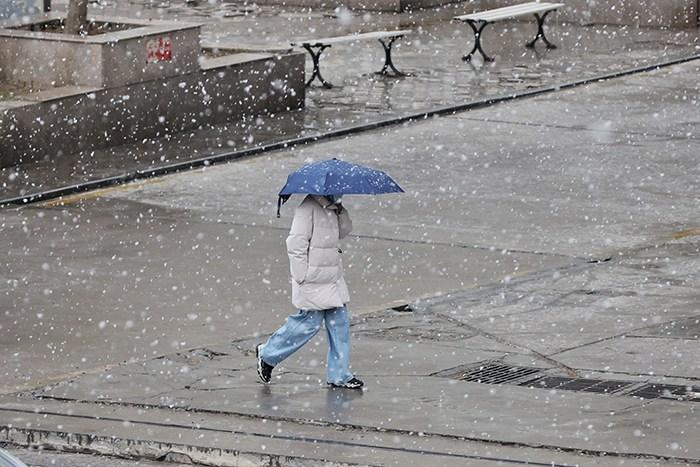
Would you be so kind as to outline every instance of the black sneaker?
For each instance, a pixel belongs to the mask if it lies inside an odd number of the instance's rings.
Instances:
[[[352,378],[352,379],[344,383],[328,383],[330,387],[335,388],[359,389],[361,389],[364,385],[363,381],[356,378]]]
[[[268,384],[271,380],[271,374],[274,367],[270,365],[263,361],[260,355],[260,347],[264,344],[260,344],[256,347],[257,369],[257,373],[259,377],[262,382]]]

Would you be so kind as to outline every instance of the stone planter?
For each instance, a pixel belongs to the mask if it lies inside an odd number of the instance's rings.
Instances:
[[[83,37],[61,34],[62,16],[51,14],[24,23],[0,23],[0,80],[22,89],[21,94],[0,102],[0,167],[42,161],[58,161],[65,155],[196,129],[210,128],[221,123],[303,108],[305,92],[305,55],[286,49],[256,53],[245,52],[232,45],[216,44],[204,47],[200,46],[200,25],[193,23],[92,16],[88,35]]]
[[[239,121],[261,115],[278,113],[303,108],[305,95],[305,53],[280,51],[267,53],[240,53],[220,54],[208,53],[209,58],[202,57],[198,69],[191,73],[113,87],[65,86],[32,93],[0,102],[0,168],[17,164],[45,161],[59,163],[64,155],[97,149],[195,129],[209,128],[230,121]]]
[[[168,78],[198,71],[200,24],[193,23],[94,16],[90,18],[95,33],[84,37],[67,35],[60,32],[63,16],[57,12],[37,17],[31,17],[27,23],[20,20],[0,22],[0,79],[36,89],[44,89],[65,86],[83,86],[111,88],[153,80]]]

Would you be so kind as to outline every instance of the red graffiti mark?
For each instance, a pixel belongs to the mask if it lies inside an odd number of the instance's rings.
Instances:
[[[157,38],[149,40],[146,44],[146,57],[148,63],[167,61],[172,60],[172,42],[170,36],[166,36]]]

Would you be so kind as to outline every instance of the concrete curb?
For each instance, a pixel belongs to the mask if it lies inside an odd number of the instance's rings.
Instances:
[[[23,448],[46,449],[63,452],[102,455],[128,459],[165,461],[197,464],[220,467],[236,466],[345,467],[386,465],[382,463],[355,463],[314,457],[271,453],[270,446],[250,449],[229,449],[186,442],[173,442],[166,439],[141,439],[118,433],[143,424],[156,428],[181,430],[190,433],[200,432],[266,439],[265,444],[293,441],[314,445],[342,447],[349,449],[364,449],[391,454],[417,454],[430,453],[448,458],[481,461],[497,461],[505,464],[568,467],[570,463],[501,457],[497,454],[461,454],[450,451],[430,450],[392,445],[329,440],[302,435],[268,434],[236,429],[211,428],[203,424],[186,425],[179,423],[133,421],[109,416],[68,415],[40,410],[2,407],[2,411],[64,417],[116,424],[112,428],[114,434],[102,436],[89,432],[67,431],[64,422],[55,428],[22,428],[11,425],[0,425],[0,442]],[[224,414],[254,420],[299,424],[303,426],[325,426],[343,430],[356,430],[364,434],[379,433],[401,437],[428,439],[432,437],[459,443],[469,442],[482,443],[496,447],[543,450],[552,453],[564,453],[597,459],[608,458],[642,460],[700,465],[700,459],[656,454],[648,452],[622,452],[538,443],[525,443],[518,441],[492,439],[488,437],[472,437],[406,430],[338,422],[332,423],[317,420],[291,419],[281,416],[257,416],[249,413],[183,409],[177,412],[219,415]],[[115,403],[100,401],[104,406],[137,408],[143,410],[165,408],[146,404]],[[56,402],[72,402],[93,404],[89,401],[46,398]]]
[[[307,467],[344,467],[366,465],[360,464],[341,463],[305,457],[284,456],[259,452],[250,452],[221,448],[214,448],[194,445],[96,435],[80,433],[71,433],[52,430],[26,429],[4,426],[0,426],[0,440],[16,447],[48,449],[63,452],[111,456],[116,458],[189,463],[221,467],[246,467],[276,465]]]
[[[272,151],[291,148],[295,146],[314,143],[387,127],[416,122],[438,116],[451,115],[470,110],[488,107],[497,104],[556,92],[603,81],[656,70],[700,59],[700,53],[689,56],[597,76],[538,88],[526,91],[473,101],[455,105],[440,107],[431,110],[338,129],[320,134],[289,139],[242,150],[233,151],[144,170],[139,170],[97,180],[67,186],[23,196],[8,198],[0,201],[0,208],[10,205],[24,205],[121,184],[199,168],[254,156]]]

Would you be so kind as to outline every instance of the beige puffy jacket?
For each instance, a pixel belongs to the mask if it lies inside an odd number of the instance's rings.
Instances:
[[[289,236],[286,241],[292,280],[292,303],[296,308],[304,310],[321,310],[339,307],[349,302],[349,292],[343,276],[339,239],[349,234],[352,229],[352,223],[345,209],[338,215],[338,207],[330,203],[325,197],[309,195],[304,199],[295,212]]]

